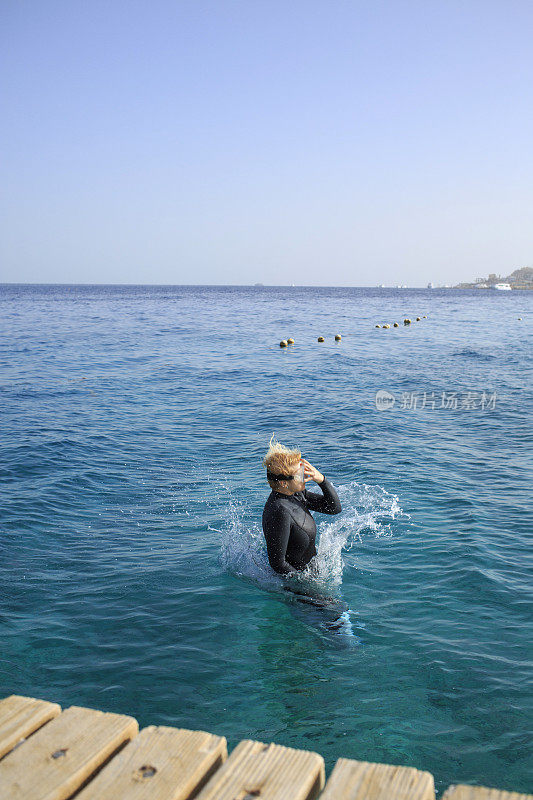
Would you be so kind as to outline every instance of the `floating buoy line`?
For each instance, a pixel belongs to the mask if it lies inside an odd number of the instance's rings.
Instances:
[[[281,340],[279,344],[280,348],[285,348],[295,343],[295,339],[291,337],[286,339]],[[341,342],[342,338],[341,334],[337,333],[334,337],[335,342]],[[325,336],[318,336],[317,341],[320,343],[325,342]]]
[[[400,327],[400,323],[396,321],[392,323],[375,324],[375,328],[383,329],[398,328]],[[286,339],[281,340],[279,344],[280,348],[285,348],[295,343],[295,339],[291,337]],[[413,324],[413,320],[410,318],[404,318],[403,325],[407,327]],[[334,342],[342,342],[342,335],[338,332],[334,337]],[[428,315],[422,315],[415,318],[416,322],[428,319]],[[317,343],[325,343],[325,337],[321,335],[317,337]],[[522,322],[522,317],[518,317],[517,320]]]
[[[387,323],[383,324],[375,324],[375,328],[387,329],[391,329],[391,324]],[[405,318],[403,321],[404,326],[408,326],[412,324],[411,318]],[[429,317],[426,315],[422,316],[417,316],[415,321],[421,321],[422,319],[426,319]],[[400,323],[394,322],[392,325],[393,328],[398,328]]]
[[[376,324],[374,328],[390,329],[391,327],[395,328],[399,328],[400,324],[401,323],[395,322],[391,325],[390,323]],[[286,348],[295,343],[295,339],[291,337],[286,339],[281,340],[279,344],[280,348]],[[334,337],[335,342],[342,342],[342,335],[338,332]],[[412,320],[406,317],[403,321],[404,326],[408,326],[412,324]],[[326,338],[320,334],[317,338],[317,343],[324,343]],[[416,317],[416,321],[420,321],[429,317],[426,315]]]

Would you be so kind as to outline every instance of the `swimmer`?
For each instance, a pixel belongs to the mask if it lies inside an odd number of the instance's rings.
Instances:
[[[268,558],[271,566],[277,573],[285,575],[293,571],[303,570],[317,552],[315,547],[316,524],[309,510],[332,515],[340,513],[342,509],[336,490],[328,479],[304,458],[299,450],[291,450],[277,442],[273,444],[271,439],[269,448],[263,462],[267,470],[267,480],[272,490],[266,502],[262,517],[262,525],[267,547]],[[320,486],[322,494],[308,491],[304,485],[313,479]]]

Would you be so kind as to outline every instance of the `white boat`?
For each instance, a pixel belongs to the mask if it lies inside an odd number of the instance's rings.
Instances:
[[[509,283],[495,283],[497,284],[492,284],[491,288],[496,290],[505,291],[509,291],[513,289]]]

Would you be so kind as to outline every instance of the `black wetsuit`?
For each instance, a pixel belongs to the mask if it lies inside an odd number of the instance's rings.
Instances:
[[[315,541],[316,535],[316,524],[308,509],[332,515],[340,513],[341,505],[336,490],[326,477],[320,485],[322,495],[305,489],[292,495],[285,495],[273,489],[266,502],[262,517],[262,524],[267,546],[268,557],[271,567],[280,574],[286,574],[294,570],[302,570],[316,553]]]

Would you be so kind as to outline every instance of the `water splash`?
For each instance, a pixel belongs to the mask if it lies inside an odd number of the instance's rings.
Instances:
[[[269,565],[260,519],[250,520],[243,503],[233,496],[228,486],[224,487],[224,519],[221,532],[222,538],[220,561],[223,568],[269,592],[282,593],[297,617],[328,638],[333,634],[338,645],[351,647],[362,642],[353,630],[350,615],[355,614],[339,596],[345,564],[341,553],[362,542],[362,534],[367,532],[375,536],[392,536],[391,524],[398,516],[405,516],[397,496],[389,493],[382,486],[370,486],[354,481],[338,488],[343,511],[333,518],[317,514],[318,540],[317,554],[302,571],[283,576],[274,572]]]
[[[362,542],[362,534],[370,533],[376,536],[392,536],[392,522],[399,517],[410,517],[402,510],[398,497],[379,486],[371,486],[354,481],[337,487],[343,510],[340,515],[329,517],[319,514],[315,515],[318,531],[318,540],[317,554],[304,570],[291,576],[289,580],[297,587],[322,594],[335,594],[341,584],[345,565],[342,556],[343,551],[350,550],[358,543]],[[242,502],[232,494],[229,486],[224,486],[223,493],[225,500],[224,504],[220,561],[224,569],[271,591],[282,590],[287,579],[274,572],[269,565],[260,519],[250,520],[249,515]]]
[[[274,589],[281,586],[281,577],[272,570],[268,562],[264,538],[260,521],[247,521],[247,511],[242,502],[231,493],[227,485],[224,489],[225,497],[225,504],[223,510],[223,526],[221,531],[222,537],[220,556],[220,562],[225,570],[240,577],[248,578],[263,588]]]
[[[341,586],[344,567],[343,551],[350,550],[357,544],[362,542],[362,533],[371,533],[377,537],[393,535],[391,524],[398,516],[409,517],[401,508],[399,498],[382,487],[363,484],[353,481],[338,487],[338,493],[343,509],[340,515],[330,518],[324,517],[318,522],[319,540],[317,557],[318,574],[331,585]]]

